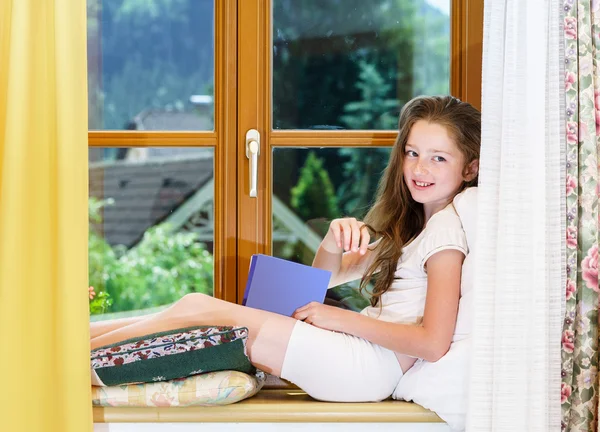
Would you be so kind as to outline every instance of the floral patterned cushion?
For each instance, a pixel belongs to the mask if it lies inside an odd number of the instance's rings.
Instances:
[[[225,371],[215,372],[162,382],[101,387],[92,386],[92,397],[94,406],[114,407],[175,407],[198,406],[211,406],[232,404],[255,395],[262,387],[265,380],[265,373],[257,370],[254,376],[235,371]]]
[[[251,364],[246,352],[247,328],[235,328],[228,326],[198,326],[151,334],[95,349],[91,352],[92,385],[104,386],[165,381],[210,372],[233,370],[249,374],[255,373],[255,369]]]

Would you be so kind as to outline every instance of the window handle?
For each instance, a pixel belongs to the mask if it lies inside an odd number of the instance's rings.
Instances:
[[[258,169],[258,156],[260,153],[260,133],[255,129],[251,129],[247,131],[245,140],[246,144],[246,155],[249,160],[250,165],[249,174],[250,175],[249,180],[250,187],[249,194],[250,197],[257,197]]]

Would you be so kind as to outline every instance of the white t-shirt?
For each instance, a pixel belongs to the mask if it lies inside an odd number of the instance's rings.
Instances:
[[[414,240],[404,247],[395,272],[395,278],[390,287],[380,298],[381,308],[379,305],[367,307],[360,312],[370,317],[389,322],[409,324],[420,324],[423,318],[427,288],[427,273],[425,264],[432,255],[443,250],[452,249],[458,250],[467,255],[468,249],[466,237],[460,220],[452,204],[434,214],[429,220],[421,233]]]

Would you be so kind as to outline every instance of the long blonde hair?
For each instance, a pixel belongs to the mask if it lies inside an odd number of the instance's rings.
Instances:
[[[361,280],[360,289],[364,290],[371,279],[376,279],[371,296],[371,305],[375,306],[380,298],[389,288],[393,281],[397,266],[404,246],[417,237],[424,227],[425,218],[423,205],[412,198],[403,176],[403,165],[406,143],[412,127],[419,119],[444,126],[464,156],[465,162],[465,172],[470,163],[479,158],[481,130],[481,116],[479,111],[471,105],[451,96],[441,96],[425,97],[412,98],[403,108],[399,120],[399,133],[392,150],[388,164],[379,183],[375,202],[366,216],[364,221],[379,240],[375,250],[376,256]],[[478,177],[461,185],[459,192],[467,187],[477,185]]]

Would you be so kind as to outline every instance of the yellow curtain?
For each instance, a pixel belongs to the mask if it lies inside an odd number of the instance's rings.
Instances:
[[[89,318],[87,300],[87,196],[88,192],[87,147],[86,0],[0,0],[0,387],[0,429],[13,432],[79,432],[92,430],[91,395],[89,369]]]

